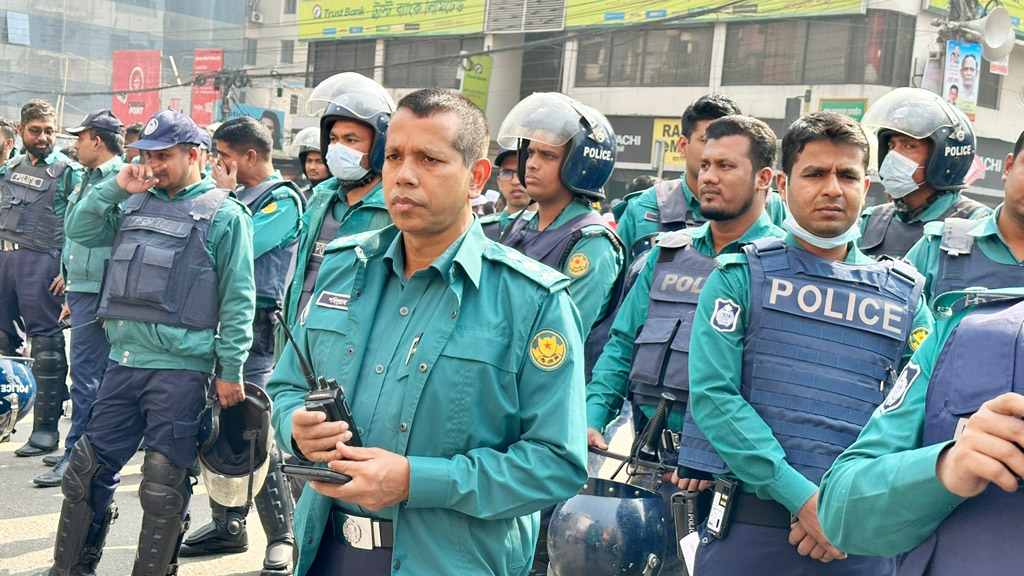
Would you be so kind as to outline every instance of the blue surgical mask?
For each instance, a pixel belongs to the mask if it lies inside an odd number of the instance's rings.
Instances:
[[[786,207],[787,216],[780,226],[795,237],[811,245],[824,250],[836,248],[857,240],[861,237],[861,231],[856,219],[849,229],[842,234],[838,236],[830,238],[824,238],[816,235],[808,231],[799,224],[793,216],[787,202]]]
[[[889,196],[895,199],[902,198],[919,188],[919,184],[913,180],[913,176],[919,166],[916,162],[894,150],[890,150],[883,160],[877,172]]]
[[[359,151],[348,147],[339,143],[329,145],[326,159],[326,163],[332,174],[340,181],[352,182],[357,181],[364,177],[369,171],[361,165],[362,159],[365,154]]]

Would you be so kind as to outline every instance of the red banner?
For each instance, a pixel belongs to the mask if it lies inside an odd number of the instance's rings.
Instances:
[[[160,50],[140,50],[136,51],[113,51],[113,75],[112,90],[124,92],[114,94],[112,108],[113,113],[126,125],[137,122],[146,122],[160,110],[160,94],[157,89],[161,84],[161,64],[162,56]]]
[[[204,81],[202,85],[197,81],[193,84],[191,117],[201,128],[213,122],[213,103],[221,98],[220,92],[214,89],[214,80],[217,72],[221,71],[223,64],[223,49],[218,47],[213,49],[194,49],[194,81],[202,75]]]

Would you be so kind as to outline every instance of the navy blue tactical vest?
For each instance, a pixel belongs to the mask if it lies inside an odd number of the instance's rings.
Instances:
[[[979,249],[974,249],[974,237],[967,233],[980,223],[976,220],[951,218],[945,220],[940,245],[940,257],[937,276],[932,287],[932,292],[934,296],[971,287],[983,287],[989,289],[1024,286],[1024,270],[1021,266],[999,263],[989,258]]]
[[[636,337],[629,377],[629,388],[636,403],[642,405],[657,405],[664,387],[672,390],[677,399],[672,408],[683,413],[687,403],[689,387],[688,364],[691,331],[700,293],[707,278],[715,268],[715,258],[702,254],[692,247],[692,237],[683,231],[666,234],[659,244],[658,258],[653,271],[647,319]]]
[[[11,161],[3,180],[3,187],[0,193],[0,238],[38,252],[48,252],[61,249],[64,241],[63,226],[63,217],[56,214],[54,206],[55,191],[68,162],[60,161],[47,165],[32,165],[25,154]]]
[[[877,208],[869,215],[859,246],[862,252],[876,258],[885,255],[901,259],[922,236],[925,222],[906,223],[895,216],[896,208],[892,201]],[[962,197],[935,220],[940,221],[950,218],[966,218],[985,205],[966,197]]]
[[[254,274],[257,297],[275,302],[279,310],[283,305],[285,292],[293,277],[298,244],[298,236],[286,244],[265,252],[254,261]],[[282,180],[262,181],[252,188],[247,188],[238,193],[238,199],[246,205],[253,216],[255,218],[266,201],[282,186],[290,189],[289,196],[296,202],[297,206],[302,206],[301,198],[295,185],[289,181]]]
[[[320,229],[304,271],[302,290],[299,300],[297,313],[301,313],[305,308],[314,289],[319,270],[322,265],[327,245],[338,237],[338,233],[342,222],[334,218],[334,206],[339,201],[336,197],[328,203]]]
[[[207,236],[215,215],[229,194],[228,190],[214,189],[196,197],[175,201],[162,201],[150,193],[135,194],[123,203],[124,216],[113,245],[102,288],[98,317],[134,320],[198,330],[216,328],[219,322],[219,280],[206,245]]]
[[[774,238],[764,238],[745,246],[751,274],[750,307],[744,343],[741,393],[770,428],[785,451],[787,462],[816,485],[839,454],[855,440],[873,411],[885,398],[884,386],[895,378],[911,328],[925,280],[906,262],[886,260],[866,266],[824,259]],[[687,409],[679,464],[713,473],[724,473],[729,469],[697,426]]]
[[[984,402],[1007,392],[1024,393],[1024,300],[1016,297],[979,306],[964,317],[948,338],[932,372],[928,386],[922,447],[952,440],[960,424],[977,411]],[[1024,500],[1020,493],[1007,493],[993,483],[983,493],[960,504],[939,526],[934,533],[899,560],[897,574],[915,576],[948,576],[966,574],[1020,574],[1024,565]]]
[[[643,254],[650,250],[658,234],[665,232],[670,232],[702,225],[707,220],[694,214],[688,205],[681,179],[658,182],[654,187],[658,209],[657,213],[646,212],[645,219],[658,222],[660,232],[646,235],[635,240],[633,245],[629,247],[632,262],[640,258]]]

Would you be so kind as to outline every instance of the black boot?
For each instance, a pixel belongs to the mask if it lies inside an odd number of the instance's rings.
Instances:
[[[180,557],[190,557],[219,554],[245,553],[248,548],[245,517],[246,511],[244,507],[225,507],[210,499],[210,503],[212,514],[212,522],[199,528],[185,539],[179,552]]]
[[[62,411],[62,404],[68,393],[66,383],[68,371],[65,349],[65,340],[63,335],[48,337],[33,337],[31,355],[34,360],[32,369],[37,382],[37,389],[34,413],[33,430],[27,443],[15,451],[16,456],[36,456],[50,453],[57,449],[59,442],[58,422]]]
[[[267,539],[267,547],[261,576],[280,576],[292,574],[294,569],[295,545],[293,530],[293,519],[294,507],[288,479],[281,471],[282,455],[276,446],[272,446],[269,455],[269,467],[264,486],[254,499]]]
[[[82,552],[78,566],[72,572],[72,576],[96,576],[96,568],[102,556],[104,544],[111,525],[112,525],[118,516],[118,511],[116,505],[112,502],[97,532],[89,538]]]

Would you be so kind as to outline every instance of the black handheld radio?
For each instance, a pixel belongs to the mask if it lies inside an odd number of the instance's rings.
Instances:
[[[327,379],[322,376],[315,376],[309,364],[306,360],[291,333],[279,310],[274,313],[288,340],[295,351],[305,379],[309,389],[305,399],[305,408],[309,411],[320,411],[327,415],[327,421],[343,421],[348,423],[352,438],[346,443],[351,446],[362,447],[362,443],[343,389],[338,385],[335,379]]]

